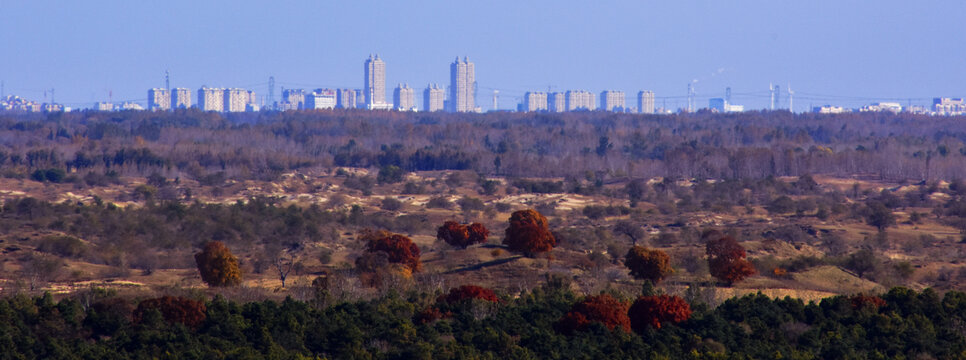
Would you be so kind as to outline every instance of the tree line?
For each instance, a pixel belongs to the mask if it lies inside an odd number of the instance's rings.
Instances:
[[[0,299],[0,341],[4,358],[215,358],[285,358],[448,359],[481,358],[521,359],[526,358],[798,358],[958,358],[966,356],[966,336],[962,331],[966,315],[966,293],[952,291],[942,294],[929,289],[918,291],[898,287],[879,295],[837,296],[807,303],[793,298],[773,299],[758,293],[730,299],[713,309],[694,297],[662,294],[646,289],[633,300],[610,292],[581,297],[573,293],[564,279],[555,278],[538,288],[522,293],[501,293],[475,286],[463,286],[434,293],[392,293],[370,300],[323,304],[315,300],[301,301],[290,299],[240,303],[217,296],[211,299],[180,295],[141,299],[124,298],[97,288],[56,301],[48,294],[40,297],[15,296]],[[318,289],[317,298],[327,297],[324,289]]]
[[[966,123],[962,117],[934,117],[906,114],[861,113],[828,115],[772,111],[719,114],[636,115],[593,112],[552,114],[515,113],[463,114],[376,112],[344,110],[221,115],[190,110],[170,112],[83,112],[48,114],[0,114],[0,172],[7,177],[28,177],[38,170],[63,169],[69,176],[51,181],[74,181],[82,185],[85,173],[147,176],[156,171],[170,178],[183,177],[198,179],[221,172],[229,178],[274,179],[286,172],[308,168],[340,166],[378,168],[392,166],[408,171],[431,170],[473,170],[482,174],[524,177],[583,177],[588,171],[609,178],[648,178],[659,177],[737,179],[826,174],[841,176],[860,175],[889,180],[926,180],[966,178]]]

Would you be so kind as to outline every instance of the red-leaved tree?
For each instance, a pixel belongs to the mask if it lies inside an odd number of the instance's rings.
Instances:
[[[887,305],[887,302],[883,299],[877,296],[871,295],[860,294],[849,297],[852,307],[857,310],[867,308],[878,311],[876,310]]]
[[[653,249],[648,249],[642,246],[634,245],[628,252],[625,257],[624,265],[630,270],[630,275],[637,279],[649,280],[657,284],[668,275],[674,272],[670,265],[670,258],[666,253],[660,250]]]
[[[678,296],[659,295],[657,296],[640,296],[630,307],[628,314],[632,328],[639,333],[644,332],[649,325],[660,330],[662,323],[679,323],[688,320],[692,312],[688,303]]]
[[[478,299],[491,302],[498,302],[500,301],[493,290],[474,285],[464,285],[451,289],[448,294],[442,296],[438,299],[449,303],[454,303],[469,299]]]
[[[609,329],[619,328],[630,333],[631,325],[628,315],[628,306],[607,294],[603,294],[595,296],[589,296],[583,300],[573,305],[572,309],[559,321],[555,325],[556,329],[562,333],[570,334],[575,331],[585,329],[590,323],[597,322],[602,324]]]
[[[421,252],[417,245],[413,243],[411,239],[405,236],[384,231],[366,231],[359,237],[366,242],[366,253],[371,254],[384,253],[386,262],[404,265],[414,272],[421,271],[421,264],[420,260]]]
[[[201,276],[202,280],[210,286],[233,286],[241,283],[241,271],[239,267],[237,258],[231,252],[225,244],[219,241],[213,241],[207,243],[201,252],[195,255],[195,260]]]
[[[148,311],[155,309],[160,312],[165,321],[172,323],[180,323],[190,327],[196,327],[203,323],[206,318],[206,307],[203,302],[180,297],[162,296],[164,297],[144,300],[139,303],[133,314],[134,322],[140,323]]]
[[[513,212],[509,220],[509,225],[506,230],[503,244],[507,246],[509,250],[523,253],[529,257],[534,257],[537,253],[548,252],[558,243],[549,229],[547,219],[540,213],[532,209]]]
[[[754,266],[746,259],[746,251],[733,237],[722,234],[716,231],[709,231],[702,237],[706,239],[706,253],[708,257],[709,269],[710,274],[716,278],[727,283],[730,286],[756,273]]]
[[[489,232],[483,224],[479,223],[473,223],[468,225],[464,225],[454,221],[446,221],[437,231],[437,239],[445,241],[447,244],[464,249],[473,244],[486,242]]]

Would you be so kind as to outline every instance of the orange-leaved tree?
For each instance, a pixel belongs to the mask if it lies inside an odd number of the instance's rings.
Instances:
[[[417,272],[421,270],[421,264],[420,260],[421,252],[415,243],[409,238],[403,235],[391,233],[387,231],[366,231],[359,237],[366,242],[366,253],[370,254],[383,253],[386,259],[389,263],[401,264],[405,266],[412,272]]]
[[[708,257],[709,271],[711,275],[720,280],[725,282],[730,286],[756,273],[754,266],[746,259],[746,251],[733,237],[726,235],[714,230],[704,233],[703,237],[706,241],[706,253]]]
[[[625,257],[624,265],[630,270],[630,275],[637,279],[649,280],[655,283],[659,282],[668,275],[674,272],[670,265],[670,258],[665,252],[655,249],[647,249],[646,247],[634,245],[628,252]]]
[[[206,244],[201,252],[195,255],[196,262],[203,281],[210,286],[233,286],[241,283],[241,271],[238,265],[238,261],[225,244],[219,241],[213,241]]]
[[[639,333],[644,332],[649,325],[660,330],[662,323],[678,323],[688,320],[691,314],[691,310],[689,304],[681,298],[676,296],[660,295],[655,296],[640,296],[631,306],[628,312],[632,328]]]
[[[473,244],[486,242],[489,232],[483,224],[479,223],[473,223],[468,225],[464,225],[454,221],[446,221],[437,231],[437,239],[442,240],[448,244],[464,249]]]
[[[532,209],[517,211],[511,214],[503,243],[509,250],[524,253],[526,256],[531,257],[538,253],[547,252],[553,249],[557,242],[554,236],[549,229],[547,219],[540,213]]]
[[[203,302],[180,297],[162,296],[164,297],[144,300],[139,303],[133,314],[134,322],[140,323],[148,311],[155,309],[160,312],[164,320],[170,323],[181,323],[189,327],[198,327],[206,318],[206,307]]]
[[[475,285],[463,285],[452,289],[451,289],[448,294],[440,296],[439,300],[451,303],[459,302],[468,299],[478,299],[491,302],[498,302],[500,301],[493,290]]]
[[[628,306],[607,294],[602,294],[595,296],[589,296],[582,301],[574,304],[571,310],[559,321],[555,325],[556,329],[562,333],[570,334],[577,330],[585,329],[588,325],[594,322],[600,323],[609,329],[619,328],[630,333],[631,325],[628,315]]]

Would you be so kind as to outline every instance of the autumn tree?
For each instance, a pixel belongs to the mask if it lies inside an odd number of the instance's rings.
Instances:
[[[517,211],[511,214],[503,243],[509,250],[524,253],[527,257],[532,257],[539,253],[551,251],[557,243],[556,239],[549,229],[547,219],[541,214],[535,210],[531,209]]]
[[[746,250],[732,237],[713,230],[707,233],[702,237],[706,239],[706,253],[708,257],[709,271],[711,275],[725,282],[730,286],[756,273],[754,266],[746,259]]]
[[[421,271],[420,250],[415,243],[409,238],[399,234],[394,234],[387,231],[366,231],[360,237],[366,244],[366,253],[370,254],[383,253],[387,262],[404,265],[411,271],[416,272]]]
[[[139,323],[144,320],[145,316],[149,311],[154,310],[159,311],[165,321],[172,323],[180,323],[190,327],[197,327],[206,320],[206,307],[203,302],[189,299],[182,297],[162,296],[164,297],[144,300],[140,302],[134,312],[134,322]]]
[[[692,312],[688,303],[683,299],[677,296],[659,295],[654,296],[640,296],[630,307],[628,313],[631,326],[636,332],[641,333],[649,326],[660,329],[662,324],[671,323],[679,323],[688,320]]]
[[[674,272],[670,265],[670,258],[666,253],[660,250],[651,249],[641,246],[634,246],[626,253],[624,264],[630,271],[630,275],[637,279],[649,280],[655,283],[659,282],[668,275]]]
[[[575,331],[585,329],[590,323],[597,322],[612,330],[616,328],[620,328],[626,332],[630,332],[631,324],[628,314],[628,306],[607,294],[602,294],[595,296],[589,296],[583,300],[573,305],[570,311],[560,320],[555,325],[556,329],[561,332],[569,335]]]
[[[489,231],[482,223],[474,223],[467,225],[460,224],[455,221],[446,221],[437,231],[437,239],[441,240],[453,246],[465,249],[467,247],[473,244],[486,242],[489,235]]]
[[[440,296],[439,300],[450,303],[454,303],[469,299],[478,299],[491,302],[499,302],[499,299],[493,290],[474,285],[463,285],[452,289],[451,289],[448,294]]]
[[[195,259],[203,281],[210,286],[233,286],[241,283],[241,273],[237,259],[231,252],[225,244],[219,241],[213,241],[207,243],[201,252],[195,255]]]

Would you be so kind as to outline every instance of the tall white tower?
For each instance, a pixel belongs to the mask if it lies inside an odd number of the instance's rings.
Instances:
[[[475,111],[475,90],[476,86],[475,77],[475,65],[465,57],[462,61],[457,57],[455,61],[451,65],[451,75],[450,98],[449,102],[450,106],[449,111],[454,112],[468,112]]]
[[[364,68],[365,72],[364,79],[365,83],[364,85],[365,103],[367,107],[371,109],[376,105],[384,105],[386,102],[385,74],[386,70],[384,61],[379,58],[377,53],[374,58],[372,55],[365,61]]]

